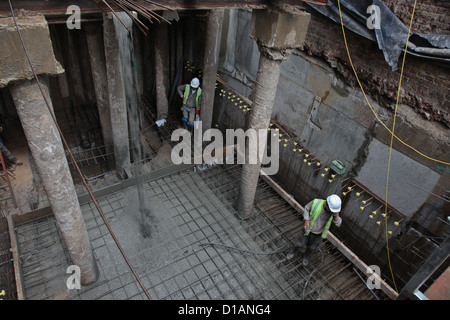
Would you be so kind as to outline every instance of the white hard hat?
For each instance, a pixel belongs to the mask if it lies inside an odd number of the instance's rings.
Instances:
[[[200,83],[199,79],[198,78],[194,78],[192,79],[190,84],[192,88],[198,88]]]
[[[327,202],[328,206],[332,212],[336,213],[341,211],[341,204],[342,202],[339,196],[338,196],[334,194],[327,197]]]

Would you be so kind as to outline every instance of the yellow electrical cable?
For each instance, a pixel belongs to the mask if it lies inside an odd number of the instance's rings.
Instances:
[[[430,160],[441,163],[446,165],[450,165],[450,162],[446,162],[441,160],[435,159],[431,157],[426,155],[405,142],[395,135],[378,116],[372,106],[368,99],[360,81],[353,64],[348,47],[347,41],[344,29],[340,4],[340,1],[338,0],[338,3],[340,18],[341,25],[343,36],[345,46],[349,60],[351,66],[364,97],[372,112],[376,118],[391,134],[400,142],[407,147],[411,149],[422,156]],[[406,50],[405,53],[406,55]]]
[[[400,92],[405,63],[410,34],[414,15],[417,2],[417,0],[414,1],[413,11],[411,16],[409,28],[403,58],[400,76],[396,103],[394,112],[393,125],[391,137],[389,153],[387,174],[386,183],[385,206],[385,224],[387,252],[388,259],[390,270],[394,285],[396,291],[398,292],[395,281],[391,265],[389,249],[387,218],[388,195],[389,177],[391,157],[393,142],[395,127],[396,117],[400,95]]]
[[[391,263],[390,259],[389,248],[387,221],[388,192],[389,178],[391,157],[393,142],[394,137],[404,144],[425,157],[431,160],[446,164],[450,164],[448,163],[434,159],[423,154],[411,146],[407,144],[400,139],[394,134],[395,128],[395,122],[398,106],[400,94],[401,85],[403,74],[407,50],[412,24],[413,19],[417,2],[417,0],[415,0],[413,10],[411,17],[405,49],[403,57],[398,89],[393,121],[393,126],[392,131],[380,120],[367,98],[353,65],[350,55],[347,43],[343,24],[340,4],[340,0],[338,0],[338,5],[339,9],[341,26],[343,34],[345,45],[350,62],[353,70],[364,96],[372,111],[380,123],[391,133],[391,137],[389,153],[387,175],[386,183],[385,206],[385,221],[386,241],[386,245],[388,261],[391,275],[395,289],[398,292],[394,277]]]

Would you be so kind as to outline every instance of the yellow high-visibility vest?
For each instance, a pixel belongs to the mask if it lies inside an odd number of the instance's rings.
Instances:
[[[309,230],[304,234],[308,235],[313,227],[321,212],[324,204],[325,200],[318,199],[314,199],[310,212],[310,220],[311,220]],[[330,215],[330,216],[321,235],[321,236],[324,240],[327,237],[329,229],[330,229],[331,223],[333,219],[333,215]],[[313,217],[312,220],[311,219],[311,217]]]
[[[190,86],[188,83],[185,88],[184,95],[183,105],[184,103],[185,105],[189,96],[190,90]],[[202,91],[201,88],[198,88],[195,100],[196,107],[197,109],[199,108],[198,104],[198,100],[200,96]]]

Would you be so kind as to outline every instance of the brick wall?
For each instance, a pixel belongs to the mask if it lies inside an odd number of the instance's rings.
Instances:
[[[449,73],[450,67],[444,67],[428,60],[407,56],[400,97],[400,103],[411,106],[414,110],[428,120],[437,122],[450,128],[449,116],[450,102],[450,80]],[[366,92],[381,105],[394,108],[400,75],[400,67],[394,73],[385,61],[382,51],[378,49],[377,44],[357,35],[346,29],[347,41],[354,66]],[[322,16],[313,16],[310,24],[304,48],[308,54],[321,57],[334,67],[344,80],[354,86],[358,86],[349,62],[344,43],[340,25]],[[413,31],[424,33],[431,33],[450,34],[450,3],[436,0],[426,0],[418,2],[413,23]],[[408,25],[412,9],[413,1],[397,0],[387,0],[386,5],[404,22]],[[402,55],[398,66],[401,65]]]
[[[433,33],[450,35],[450,2],[439,0],[418,0],[416,6],[414,17],[414,22],[412,28],[412,32],[423,33]],[[411,16],[413,9],[414,0],[383,0],[384,4],[406,25],[409,26]]]

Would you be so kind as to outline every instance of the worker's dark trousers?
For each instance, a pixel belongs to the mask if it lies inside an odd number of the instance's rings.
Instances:
[[[301,253],[304,257],[309,257],[310,254],[316,250],[321,243],[323,239],[320,234],[316,234],[310,233],[311,234],[307,235],[302,234],[297,240],[293,249],[292,253],[297,254],[297,252]]]
[[[4,159],[5,159],[10,162],[14,164],[18,161],[17,160],[6,147],[3,143],[2,139],[0,137],[0,151],[2,154]]]

